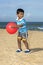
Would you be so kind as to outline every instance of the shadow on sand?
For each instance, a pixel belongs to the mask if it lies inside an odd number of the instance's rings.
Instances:
[[[43,51],[43,48],[34,48],[30,49],[31,51],[31,53],[41,51]]]

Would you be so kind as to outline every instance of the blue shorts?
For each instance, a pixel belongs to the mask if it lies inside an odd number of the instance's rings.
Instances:
[[[18,37],[19,37],[27,39],[28,37],[28,32],[24,33],[18,32]]]

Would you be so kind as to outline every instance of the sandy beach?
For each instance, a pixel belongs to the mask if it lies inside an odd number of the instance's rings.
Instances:
[[[18,48],[17,45],[17,33],[12,35],[8,34],[5,29],[0,29],[0,65],[43,65],[43,32],[41,31],[30,31],[29,29],[28,34],[29,34],[28,39],[28,43],[31,50],[31,52],[26,54],[25,52],[24,54],[25,47],[23,43],[22,42],[22,47],[23,51],[19,53],[16,52],[17,48]]]

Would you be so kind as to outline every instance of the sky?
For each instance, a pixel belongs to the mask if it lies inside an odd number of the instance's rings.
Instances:
[[[24,9],[25,13],[24,17],[27,21],[32,22],[43,22],[43,0],[0,0],[0,22],[3,21],[5,22],[10,21],[15,21],[17,16],[16,15],[16,11],[19,7],[20,8]]]

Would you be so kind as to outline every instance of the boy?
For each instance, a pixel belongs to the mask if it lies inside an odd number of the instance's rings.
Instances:
[[[28,45],[27,39],[28,35],[28,31],[26,25],[26,21],[23,19],[24,15],[24,10],[20,8],[16,10],[18,11],[15,13],[17,13],[17,17],[16,21],[17,21],[18,33],[17,41],[18,43],[18,48],[16,52],[21,52],[22,51],[21,46],[21,42],[22,40],[24,44],[26,48],[27,49],[23,52],[27,53],[30,52]]]

